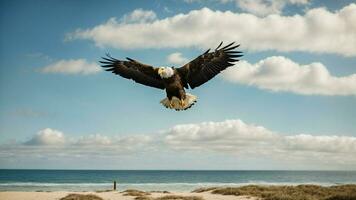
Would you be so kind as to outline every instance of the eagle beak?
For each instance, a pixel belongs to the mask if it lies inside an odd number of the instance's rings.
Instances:
[[[163,71],[163,69],[159,68],[158,70],[158,74],[161,75],[162,75]]]

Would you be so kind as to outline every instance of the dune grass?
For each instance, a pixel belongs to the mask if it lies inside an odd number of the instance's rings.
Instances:
[[[204,188],[199,188],[192,191],[194,193],[200,193],[210,191],[217,189],[219,189],[219,187],[202,187]]]
[[[151,194],[148,192],[137,190],[133,189],[129,189],[124,191],[121,193],[125,193],[122,195],[127,196],[135,196],[137,197],[142,196],[146,196]]]
[[[195,196],[189,196],[173,195],[167,195],[165,196],[154,198],[146,196],[140,196],[135,198],[135,200],[205,200],[201,197]]]
[[[172,195],[167,195],[165,196],[160,197],[154,199],[156,200],[203,200],[203,198],[198,196],[188,196]]]
[[[133,199],[135,200],[153,200],[153,198],[146,196],[138,196]]]
[[[152,190],[154,191],[148,191],[151,193],[163,193],[168,194],[171,192],[168,191],[164,191],[166,190],[162,191],[156,190],[158,191]]]
[[[313,185],[284,186],[265,186],[251,185],[239,187],[213,188],[204,188],[198,189],[192,192],[205,192],[209,191],[214,194],[229,195],[241,196],[243,195],[250,196],[259,197],[265,200],[356,200],[356,185],[351,184],[349,185],[345,185],[325,187],[321,186]]]
[[[68,194],[68,195],[60,199],[61,200],[104,200],[101,197],[91,194],[86,195],[82,194]]]
[[[98,190],[94,192],[99,193],[111,192],[115,190],[110,189],[106,189],[108,190]]]
[[[195,196],[185,196],[173,195],[169,195],[153,198],[155,197],[150,197],[151,193],[149,192],[142,191],[133,189],[129,189],[122,192],[124,196],[135,196],[135,200],[203,200],[203,198]],[[170,193],[167,191],[154,191],[152,192],[166,193]]]

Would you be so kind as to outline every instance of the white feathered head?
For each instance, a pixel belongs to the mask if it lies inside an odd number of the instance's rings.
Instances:
[[[173,76],[174,72],[174,70],[170,67],[160,67],[158,70],[158,74],[159,74],[161,78],[169,78]]]

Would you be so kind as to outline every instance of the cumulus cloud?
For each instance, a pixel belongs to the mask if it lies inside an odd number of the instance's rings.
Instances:
[[[301,135],[289,136],[285,137],[285,148],[289,150],[311,151],[318,152],[342,153],[351,153],[356,152],[356,137],[336,136],[315,136],[303,134],[299,134]]]
[[[110,145],[112,144],[112,140],[109,137],[100,135],[101,134],[96,134],[94,135],[90,135],[86,137],[82,137],[75,142],[75,144],[82,145]]]
[[[122,19],[123,22],[126,23],[142,23],[154,21],[156,18],[156,13],[151,10],[135,9],[135,10],[128,14],[124,15],[124,16]]]
[[[184,2],[189,3],[207,3],[216,2],[224,4],[228,3],[235,2],[237,7],[244,11],[252,13],[257,15],[262,16],[270,14],[279,14],[282,12],[283,8],[289,4],[294,5],[303,5],[307,4],[310,0],[253,0],[255,1],[247,0],[184,0]]]
[[[168,145],[178,150],[199,151],[212,151],[230,153],[240,156],[264,156],[270,158],[287,159],[322,162],[347,162],[355,164],[356,160],[353,156],[356,152],[356,137],[340,136],[317,136],[306,134],[286,135],[275,132],[261,126],[246,123],[240,120],[227,120],[220,122],[206,122],[195,124],[187,124],[174,126],[166,132],[165,141]]]
[[[56,156],[72,158],[75,157],[85,157],[89,158],[102,157],[113,157],[117,156],[128,155],[139,152],[145,152],[149,150],[153,150],[154,148],[147,145],[153,142],[151,137],[147,135],[140,135],[118,136],[111,137],[98,134],[84,136],[77,138],[66,135],[63,132],[49,128],[41,130],[31,138],[28,140],[20,143],[12,144],[0,144],[0,157],[6,157],[10,155],[32,156],[51,157]]]
[[[29,140],[23,144],[30,145],[61,145],[65,143],[65,138],[62,132],[60,132],[60,131],[48,128],[41,130]]]
[[[115,147],[119,147],[123,150],[134,149],[144,145],[150,142],[151,142],[151,137],[146,135],[137,135],[121,137],[110,137],[98,134],[93,134],[95,135],[92,135],[81,137],[79,139],[72,141],[71,145],[88,146],[98,146]]]
[[[176,52],[174,53],[173,53],[169,55],[168,54],[167,60],[169,63],[179,65],[187,63],[189,60],[187,58],[183,57],[183,56],[180,52]]]
[[[229,120],[221,122],[205,122],[198,124],[192,124],[178,125],[173,127],[166,132],[165,142],[171,146],[180,149],[203,149],[205,148],[218,151],[238,151],[247,147],[246,146],[258,143],[260,145],[264,146],[264,142],[269,140],[273,141],[277,136],[276,134],[260,126],[250,125],[246,124],[240,120]]]
[[[41,68],[40,71],[43,73],[50,73],[71,74],[80,74],[85,75],[94,74],[100,72],[101,70],[100,66],[94,62],[89,62],[84,59],[70,59],[68,60],[60,60],[47,66]]]
[[[255,86],[259,88],[274,91],[286,91],[308,95],[356,95],[356,74],[340,77],[332,76],[324,65],[320,63],[313,63],[305,65],[299,64],[287,58],[279,56],[273,56],[262,60],[254,64],[251,64],[246,61],[242,61],[237,64],[237,66],[229,68],[222,73],[222,77],[227,80],[232,82]]]
[[[294,4],[299,5],[308,3],[308,0],[257,0],[253,1],[247,0],[236,0],[236,3],[239,8],[243,10],[254,14],[259,16],[263,16],[271,14],[280,14],[285,6],[289,4]]]
[[[0,144],[0,160],[7,162],[10,159],[26,157],[26,159],[49,158],[65,158],[77,160],[79,163],[82,158],[94,160],[98,158],[111,160],[118,157],[127,157],[131,155],[152,155],[160,157],[166,155],[167,152],[173,152],[177,155],[193,152],[195,156],[204,155],[216,155],[237,158],[251,158],[259,160],[271,159],[283,161],[300,165],[307,169],[310,164],[318,166],[328,163],[332,163],[331,167],[342,168],[346,166],[356,166],[356,158],[353,156],[356,152],[356,137],[349,136],[323,135],[314,135],[303,133],[288,134],[280,133],[258,125],[246,123],[239,119],[216,122],[207,122],[176,125],[166,130],[162,130],[152,134],[116,136],[107,136],[100,134],[83,136],[78,138],[66,135],[60,131],[48,128],[44,129],[40,131],[30,139],[22,143]]]
[[[332,12],[324,8],[309,9],[304,15],[284,16],[276,14],[263,17],[258,17],[252,14],[216,11],[205,8],[198,10],[193,10],[186,14],[180,14],[162,19],[157,19],[148,23],[121,23],[114,19],[111,19],[107,22],[88,29],[79,29],[74,32],[67,35],[67,40],[80,39],[85,39],[94,41],[97,45],[102,47],[106,46],[111,47],[128,49],[143,48],[168,48],[191,47],[210,48],[216,46],[221,40],[228,41],[236,41],[242,44],[243,48],[255,51],[275,50],[282,51],[301,51],[321,53],[331,53],[340,54],[346,56],[356,56],[356,26],[354,22],[356,21],[356,4],[351,4],[339,10]]]

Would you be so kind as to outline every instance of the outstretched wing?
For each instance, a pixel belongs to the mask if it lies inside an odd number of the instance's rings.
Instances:
[[[163,81],[161,79],[158,74],[158,69],[148,65],[139,62],[130,58],[126,58],[127,60],[128,61],[123,61],[113,58],[108,54],[107,53],[107,57],[102,57],[103,61],[99,61],[102,65],[102,66],[106,71],[110,71],[115,74],[121,76],[125,78],[134,80],[136,82],[144,85],[161,89],[165,88]]]
[[[207,51],[190,62],[179,68],[177,68],[178,73],[180,73],[184,87],[188,89],[188,84],[192,89],[201,85],[208,81],[218,74],[223,70],[230,66],[234,65],[234,62],[239,61],[237,58],[242,56],[242,52],[238,51],[232,51],[236,48],[241,45],[234,45],[234,42],[229,44],[224,47],[220,48],[222,44],[222,41],[217,48],[211,53],[209,48]]]

